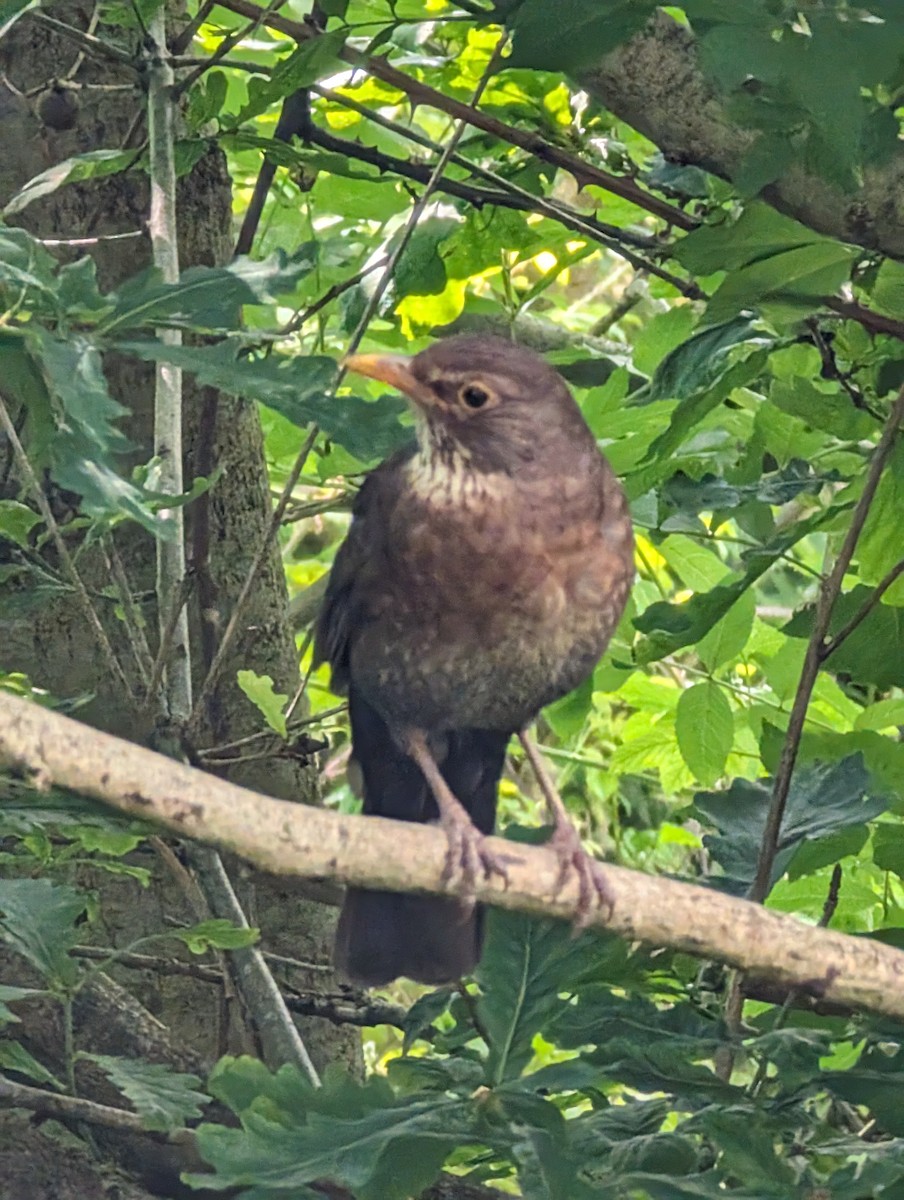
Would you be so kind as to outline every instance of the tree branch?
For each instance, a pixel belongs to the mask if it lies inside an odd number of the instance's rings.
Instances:
[[[57,785],[94,798],[128,814],[159,822],[180,836],[200,839],[234,851],[264,870],[381,889],[440,894],[451,890],[441,882],[447,846],[440,829],[372,817],[349,816],[260,796],[8,694],[0,693],[0,761],[30,774],[39,786]],[[646,945],[667,946],[756,975],[764,984],[791,987],[826,1001],[904,1019],[904,953],[878,942],[808,926],[794,918],[718,892],[617,867],[606,868],[616,902],[609,917],[596,912],[590,924]],[[564,919],[574,915],[578,886],[572,879],[558,895],[553,894],[560,866],[555,855],[544,849],[497,841],[494,849],[511,857],[508,888],[493,880],[478,881],[477,899],[500,907]]]
[[[366,55],[347,46],[339,53],[344,62],[364,70],[407,95],[414,105],[428,105],[510,144],[515,145],[538,158],[570,172],[581,186],[592,184],[623,198],[674,226],[686,230],[696,228],[700,222],[678,208],[647,192],[631,178],[614,175],[549,142],[535,132],[521,130],[442,93],[394,68],[384,57]],[[319,34],[315,27],[269,12],[262,19],[264,23],[301,43]],[[254,20],[262,13],[260,7],[246,0],[220,0],[220,6]]]
[[[725,102],[699,67],[696,41],[692,32],[660,10],[643,32],[626,42],[595,66],[578,74],[580,84],[617,116],[651,139],[671,162],[691,164],[730,179],[761,134],[737,124],[731,116],[730,102]],[[900,146],[887,163],[865,169],[861,186],[848,192],[798,163],[762,192],[767,202],[818,232],[896,257],[904,258],[904,225],[901,221],[899,203],[904,175],[904,152]]]

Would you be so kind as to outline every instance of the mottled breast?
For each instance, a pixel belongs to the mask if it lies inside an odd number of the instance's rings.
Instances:
[[[357,685],[390,723],[436,729],[472,727],[516,730],[533,718],[542,706],[561,696],[587,677],[605,648],[624,607],[633,573],[631,531],[624,497],[607,464],[598,459],[597,486],[588,488],[587,477],[527,479],[472,471],[466,461],[445,463],[443,471],[416,455],[407,466],[407,483],[392,509],[386,542],[390,569],[368,600],[370,620],[356,638],[351,671]]]

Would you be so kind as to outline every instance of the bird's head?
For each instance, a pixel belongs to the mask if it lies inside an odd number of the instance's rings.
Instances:
[[[397,387],[411,403],[418,420],[418,441],[426,454],[459,453],[479,471],[509,471],[544,458],[561,444],[574,449],[596,445],[561,375],[535,353],[498,337],[463,335],[440,340],[413,357],[378,353],[354,355],[346,360],[347,369]]]

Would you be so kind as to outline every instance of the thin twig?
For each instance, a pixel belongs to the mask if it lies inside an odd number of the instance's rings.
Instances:
[[[444,176],[434,184],[435,189],[465,200],[475,206],[490,205],[529,212],[542,211],[564,225],[605,246],[640,271],[645,271],[662,279],[688,298],[701,299],[704,294],[696,283],[683,280],[627,248],[623,243],[630,239],[620,237],[616,227],[605,228],[593,218],[575,218],[551,205],[541,205],[535,196],[527,200],[507,190],[492,192]],[[313,126],[308,133],[308,141],[331,152],[362,161],[418,182],[426,182],[429,177],[429,168],[425,165],[403,159],[347,139],[338,137]],[[652,248],[656,245],[649,239]]]
[[[315,315],[347,291],[356,286],[371,273],[386,266],[388,259],[382,256],[376,260],[369,263],[355,274],[335,284],[313,303],[294,317],[279,331],[277,336],[284,337],[298,331]],[[324,511],[323,504],[333,505],[334,501],[322,502],[319,507],[315,505],[305,506],[306,511],[301,514],[303,516]],[[288,519],[299,519],[297,514]],[[311,512],[306,510],[310,506]]]
[[[259,14],[252,18],[244,28],[237,30],[222,40],[212,54],[192,72],[180,81],[176,89],[177,95],[184,95],[202,75],[218,63],[238,44],[255,32],[268,15],[280,6],[285,0],[272,0],[266,9],[261,9]]]
[[[854,510],[851,522],[833,567],[820,588],[813,627],[789,719],[788,727],[773,787],[772,800],[764,831],[754,882],[748,894],[750,899],[762,902],[768,893],[781,827],[810,699],[825,655],[825,642],[833,609],[877,489],[882,472],[891,454],[904,413],[904,387],[892,406],[870,464],[862,493]]]
[[[135,697],[126,675],[118,660],[104,628],[94,608],[84,583],[79,574],[39,481],[33,470],[11,419],[4,400],[0,396],[0,424],[9,440],[18,466],[47,526],[61,562],[65,576],[73,587],[85,617],[114,679],[130,702],[134,702]]]
[[[195,585],[195,576],[193,572],[187,572],[183,577],[177,593],[173,597],[161,629],[158,650],[153,666],[143,707],[147,710],[156,702],[166,664],[168,662],[175,632],[183,610]]]
[[[133,55],[118,49],[110,43],[58,20],[44,12],[39,11],[31,14],[31,19],[80,46],[88,53],[95,57],[106,58],[128,67],[137,72],[140,68]]]

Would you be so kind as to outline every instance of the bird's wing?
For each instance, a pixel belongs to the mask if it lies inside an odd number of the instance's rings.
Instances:
[[[329,662],[332,670],[332,691],[342,694],[348,690],[351,643],[368,619],[368,597],[374,576],[386,571],[386,536],[389,514],[401,486],[401,470],[413,451],[407,448],[387,460],[367,477],[354,502],[350,529],[335,558],[322,605],[314,627],[314,663]]]

